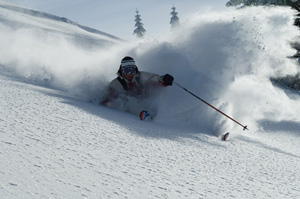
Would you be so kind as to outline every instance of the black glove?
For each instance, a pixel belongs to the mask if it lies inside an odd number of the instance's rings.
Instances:
[[[162,81],[163,81],[165,85],[169,86],[173,84],[174,77],[168,74],[165,74],[162,79]]]

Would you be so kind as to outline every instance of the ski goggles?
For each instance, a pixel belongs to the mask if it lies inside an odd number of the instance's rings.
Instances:
[[[127,67],[123,67],[123,73],[127,75],[130,74],[135,74],[136,72],[136,66],[125,66]]]

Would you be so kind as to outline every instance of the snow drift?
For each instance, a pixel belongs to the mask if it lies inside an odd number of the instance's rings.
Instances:
[[[223,111],[251,129],[256,130],[262,127],[258,124],[263,121],[275,121],[286,120],[299,121],[296,110],[300,108],[299,103],[281,89],[272,84],[269,78],[290,74],[294,74],[300,69],[295,61],[287,58],[296,52],[290,47],[290,43],[298,34],[298,29],[292,25],[294,12],[290,8],[274,7],[252,7],[220,13],[195,14],[175,32],[171,33],[163,40],[152,42],[147,40],[143,42],[129,41],[125,42],[119,41],[111,42],[111,38],[88,49],[69,39],[69,34],[74,32],[78,35],[87,35],[95,41],[100,38],[83,31],[73,24],[59,28],[60,32],[55,34],[48,31],[51,27],[44,28],[45,24],[51,24],[53,19],[30,16],[24,17],[22,12],[16,14],[1,7],[2,14],[0,38],[1,45],[0,56],[2,67],[14,74],[21,76],[42,85],[66,91],[83,100],[93,101],[100,98],[108,82],[113,79],[123,57],[129,55],[135,58],[140,70],[144,70],[161,74],[169,73],[175,77],[175,81]],[[238,133],[242,128],[175,86],[168,88],[158,103],[159,111],[156,121],[160,123],[187,125],[210,134],[217,134],[228,130]],[[21,21],[32,26],[11,27],[3,22],[3,18],[13,21]]]

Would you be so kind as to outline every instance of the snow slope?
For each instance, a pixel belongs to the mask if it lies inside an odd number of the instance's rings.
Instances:
[[[196,14],[176,32],[169,35],[168,40],[146,41],[140,43],[103,41],[90,47],[79,45],[77,40],[98,40],[100,35],[82,31],[71,24],[37,17],[27,17],[21,12],[16,12],[0,7],[1,12],[0,25],[0,107],[0,198],[224,198],[300,198],[300,153],[298,147],[300,142],[299,93],[273,84],[269,77],[293,74],[300,69],[295,61],[285,58],[294,53],[288,43],[298,35],[298,30],[292,26],[292,11],[286,8],[250,8],[243,10],[230,10],[225,13]],[[250,131],[242,131],[241,127],[219,114],[176,86],[166,88],[158,103],[159,110],[154,122],[141,122],[134,115],[96,105],[96,101],[100,98],[107,83],[114,77],[121,58],[126,55],[135,57],[140,69],[162,74],[167,73],[174,75],[175,80],[242,123],[249,126]],[[217,135],[226,131],[232,132],[229,142],[222,142]],[[31,25],[18,27],[19,23]],[[71,41],[68,34],[73,34]]]

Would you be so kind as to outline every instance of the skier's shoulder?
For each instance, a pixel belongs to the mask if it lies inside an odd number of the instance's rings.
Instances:
[[[123,87],[119,79],[117,78],[113,79],[109,84],[108,87],[116,90],[122,90],[123,88]]]

